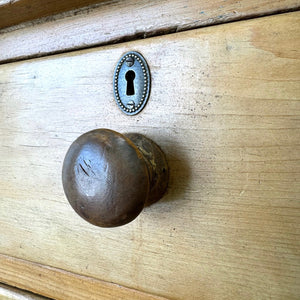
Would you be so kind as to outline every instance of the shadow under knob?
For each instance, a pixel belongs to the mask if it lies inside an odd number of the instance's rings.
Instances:
[[[103,227],[113,227],[123,225],[137,217],[144,207],[157,201],[162,197],[166,190],[168,182],[168,168],[165,156],[159,147],[151,140],[140,134],[133,133],[124,135],[108,129],[98,129],[83,134],[72,143],[64,159],[62,175],[63,187],[67,198],[73,208],[82,218],[95,225]]]

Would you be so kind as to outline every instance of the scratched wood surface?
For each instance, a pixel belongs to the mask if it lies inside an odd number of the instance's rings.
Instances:
[[[34,57],[42,56],[66,51],[137,39],[211,25],[224,23],[237,20],[299,9],[300,5],[299,0],[215,0],[211,1],[203,0],[158,0],[154,1],[142,0],[106,1],[96,6],[92,6],[79,10],[52,16],[32,22],[0,31],[0,63]],[[62,6],[72,2],[84,2],[84,0],[66,1],[49,0],[46,2],[60,2]],[[40,9],[44,9],[42,5]]]
[[[4,65],[0,66],[1,95],[0,196],[0,253],[46,265],[173,299],[297,299],[300,294],[299,224],[300,166],[300,114],[299,12],[228,24],[94,49]],[[72,141],[81,134],[96,128],[108,128],[123,132],[140,132],[158,143],[167,155],[171,173],[169,190],[163,200],[147,209],[133,222],[123,227],[110,229],[97,228],[89,224],[76,215],[65,198],[61,183],[61,169],[64,156]],[[152,88],[149,102],[141,114],[131,118],[121,113],[113,99],[112,79],[115,65],[122,54],[129,50],[140,51],[147,60],[152,73]],[[55,278],[46,280],[55,287]],[[32,279],[31,288],[40,281]],[[8,277],[14,270],[7,269]]]

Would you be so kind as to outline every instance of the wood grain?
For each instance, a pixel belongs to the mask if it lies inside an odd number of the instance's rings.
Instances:
[[[69,10],[72,10],[81,7],[87,6],[92,4],[101,2],[101,0],[66,0],[62,1],[58,0],[45,0],[41,2],[40,0],[5,0],[0,2],[0,28],[3,28],[18,24],[22,22],[28,21],[50,15]]]
[[[73,50],[131,40],[154,36],[166,33],[177,32],[200,27],[264,15],[273,14],[285,11],[300,9],[299,0],[244,0],[240,1],[234,0],[216,0],[212,1],[200,0],[161,0],[157,1],[139,0],[128,0],[126,1],[107,1],[100,5],[71,13],[49,17],[30,24],[24,24],[20,27],[0,32],[0,63],[41,56]],[[72,1],[59,1],[63,3]]]
[[[300,217],[300,146],[300,111],[299,12],[228,24],[111,46],[4,65],[0,66],[1,93],[0,118],[1,139],[0,152],[0,253],[12,256],[174,299],[297,299],[300,293],[300,241],[299,237]],[[170,184],[168,193],[163,200],[148,208],[133,222],[120,228],[106,229],[94,227],[77,216],[64,196],[61,181],[61,169],[64,156],[71,143],[81,134],[96,128],[108,128],[121,132],[138,132],[144,134],[159,144],[167,156],[170,168]],[[142,113],[134,117],[125,116],[114,103],[112,82],[115,65],[122,54],[130,50],[141,52],[149,64],[152,76],[151,97]],[[55,276],[46,279],[54,294],[61,292]],[[37,279],[33,271],[32,280],[26,282],[32,289]]]
[[[5,285],[0,283],[0,299],[3,300],[46,300],[50,298],[46,298],[39,295],[34,294],[27,291],[22,290],[9,286]]]
[[[123,287],[118,285],[75,274],[58,269],[49,267],[26,261],[6,256],[0,254],[0,280],[17,286],[25,289],[29,288],[32,292],[62,300],[73,299],[71,300],[84,299],[97,300],[101,299],[110,300],[119,300],[123,299],[134,300],[168,300],[165,298],[159,297]],[[40,299],[38,298],[28,298],[23,299]]]

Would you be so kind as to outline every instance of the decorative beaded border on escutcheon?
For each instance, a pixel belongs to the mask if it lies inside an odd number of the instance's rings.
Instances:
[[[130,115],[135,115],[139,113],[145,106],[148,100],[150,93],[150,72],[147,63],[144,58],[140,53],[136,52],[129,52],[124,54],[119,61],[115,70],[114,77],[114,94],[116,102],[119,107],[125,114]],[[141,96],[137,99],[129,101],[127,105],[123,103],[122,98],[124,97],[129,98],[125,95],[120,95],[119,90],[119,84],[126,84],[125,80],[120,80],[119,76],[121,68],[126,63],[128,70],[133,70],[137,75],[141,77],[143,83]],[[133,65],[137,62],[140,66],[140,68]],[[138,88],[141,89],[141,87]]]

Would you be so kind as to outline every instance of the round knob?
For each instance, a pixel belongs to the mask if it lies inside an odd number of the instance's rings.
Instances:
[[[159,200],[166,191],[168,180],[168,168],[165,156],[161,150],[154,142],[142,135],[137,133],[123,135],[117,132],[107,129],[98,129],[83,134],[72,143],[64,159],[62,174],[63,187],[67,198],[73,208],[82,218],[95,225],[103,227],[113,227],[123,225],[131,221],[139,215],[143,208]]]

